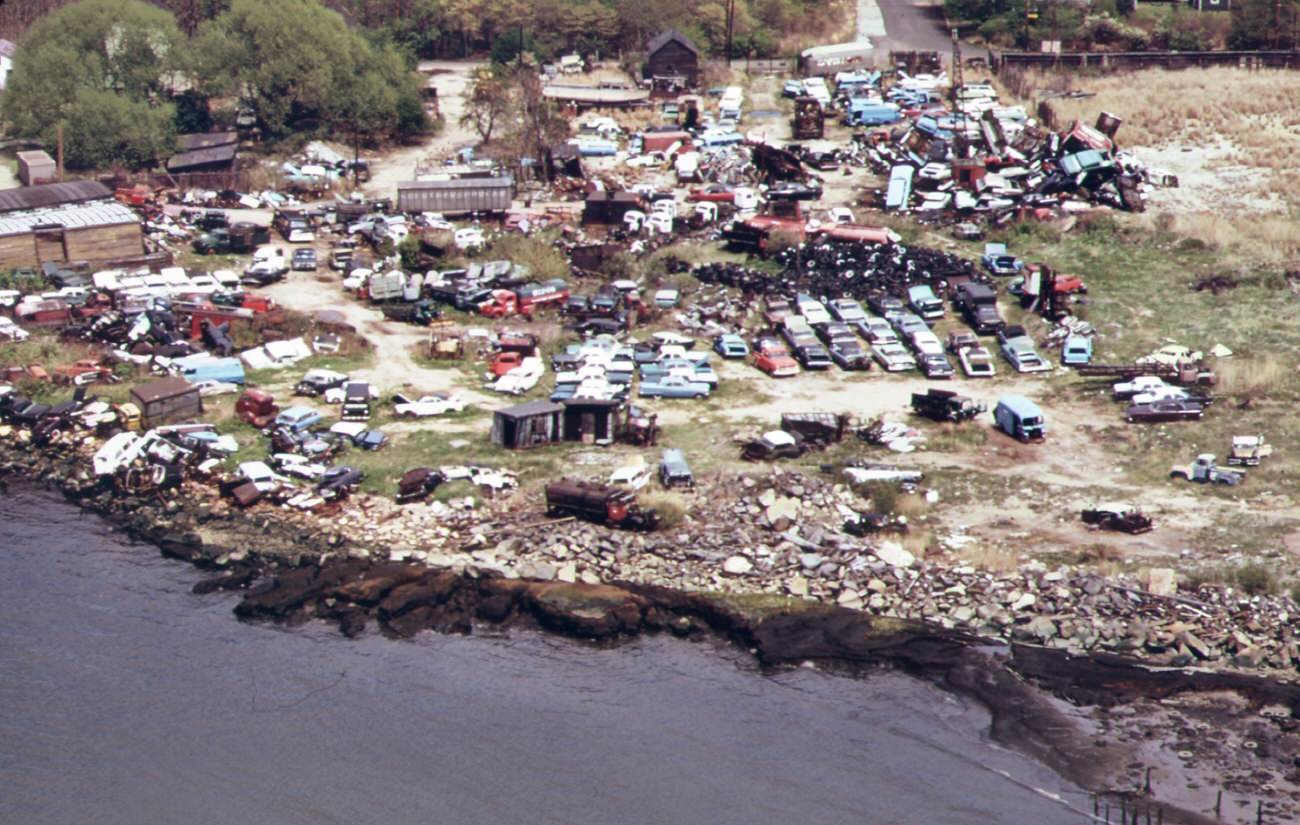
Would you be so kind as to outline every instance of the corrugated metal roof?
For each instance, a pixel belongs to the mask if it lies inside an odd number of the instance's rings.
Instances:
[[[565,408],[560,404],[544,400],[536,400],[501,409],[495,411],[495,415],[499,415],[508,418],[514,419],[553,414],[562,412]]]
[[[447,180],[424,180],[400,182],[396,187],[400,190],[409,190],[432,189],[444,190],[465,189],[477,189],[488,187],[513,188],[514,184],[513,177],[509,175],[503,175],[498,177],[462,178]]]
[[[81,180],[0,190],[0,213],[43,208],[66,204],[97,200],[111,197],[112,193],[104,184],[89,180]]]
[[[650,92],[646,90],[634,89],[613,89],[561,84],[549,84],[543,88],[543,96],[549,99],[596,104],[621,104],[641,102],[649,100]]]
[[[191,392],[197,394],[197,390],[188,380],[178,377],[171,377],[136,386],[130,393],[142,402],[146,403],[158,400],[184,395]]]
[[[234,131],[183,134],[178,136],[176,144],[177,151],[181,153],[238,143],[238,133]]]
[[[233,161],[237,153],[238,146],[234,144],[218,146],[179,153],[171,157],[166,164],[168,171],[182,171],[193,167],[219,163],[229,163]]]
[[[13,212],[0,216],[0,237],[29,233],[36,226],[59,225],[71,229],[134,223],[139,223],[139,217],[133,210],[115,201],[107,200],[83,204],[75,204],[59,207],[21,212]]]

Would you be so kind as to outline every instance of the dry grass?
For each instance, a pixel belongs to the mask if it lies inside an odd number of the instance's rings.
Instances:
[[[1207,135],[1218,134],[1241,147],[1273,152],[1270,165],[1282,166],[1300,159],[1300,150],[1292,131],[1300,122],[1300,74],[1283,71],[1249,71],[1227,68],[1172,70],[1157,69],[1099,76],[1039,73],[1025,73],[1019,90],[1029,103],[1046,97],[1048,92],[1082,90],[1094,96],[1079,99],[1057,98],[1049,102],[1060,123],[1065,124],[1076,118],[1091,123],[1099,110],[1109,111],[1124,119],[1121,135],[1125,144],[1151,146],[1184,142],[1202,142]]]
[[[1278,359],[1266,357],[1243,357],[1224,360],[1216,363],[1216,373],[1218,380],[1215,392],[1220,395],[1228,395],[1240,398],[1256,398],[1268,396],[1272,391],[1287,385],[1292,376],[1285,363]]]
[[[1133,217],[1138,226],[1198,240],[1211,248],[1228,249],[1234,246],[1248,248],[1254,261],[1267,265],[1291,265],[1300,259],[1300,224],[1288,216],[1264,215],[1217,214],[1200,212],[1188,214],[1174,214],[1167,212],[1148,212]]]

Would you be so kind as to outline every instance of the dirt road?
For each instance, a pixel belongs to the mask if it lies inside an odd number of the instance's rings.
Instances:
[[[483,63],[470,61],[420,61],[420,71],[432,74],[438,93],[439,106],[444,123],[441,133],[417,145],[402,148],[387,154],[373,164],[371,180],[362,186],[362,192],[371,197],[394,197],[397,183],[413,178],[416,165],[423,159],[445,157],[458,147],[476,142],[478,136],[459,124],[464,111],[464,94],[468,89],[472,72]]]
[[[861,31],[859,36],[870,36],[878,53],[884,55],[891,50],[916,50],[937,51],[943,56],[951,51],[951,35],[945,30],[941,3],[924,0],[860,0],[858,16],[860,31],[864,23],[883,18],[884,36]],[[876,6],[878,11],[873,13],[869,6]]]

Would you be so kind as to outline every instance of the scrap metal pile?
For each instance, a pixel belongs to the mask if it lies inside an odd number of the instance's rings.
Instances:
[[[732,263],[705,263],[696,267],[693,274],[701,282],[731,287],[753,295],[783,295],[798,290],[820,296],[849,297],[862,300],[881,294],[903,295],[911,285],[926,284],[943,291],[958,281],[989,281],[988,276],[977,269],[971,261],[938,250],[922,247],[822,240],[784,250],[775,257],[784,269],[779,273]]]
[[[962,103],[956,110],[939,106],[906,111],[914,115],[893,128],[855,134],[852,157],[891,179],[887,188],[876,193],[880,206],[893,211],[910,211],[935,222],[984,215],[997,222],[1019,213],[1045,218],[1102,205],[1130,211],[1144,211],[1146,192],[1152,185],[1177,185],[1176,178],[1149,170],[1131,154],[1119,149],[1115,137],[1122,120],[1108,113],[1101,113],[1093,127],[1077,120],[1060,132],[1046,130],[1021,107],[1000,106],[995,90],[985,84],[971,84],[958,89],[953,97]]]

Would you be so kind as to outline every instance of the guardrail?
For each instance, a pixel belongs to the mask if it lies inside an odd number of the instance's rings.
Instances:
[[[1300,51],[1182,51],[1134,52],[1069,52],[1057,54],[1030,52],[1006,52],[998,53],[989,51],[989,62],[996,72],[1002,68],[1075,69],[1094,69],[1100,71],[1118,71],[1151,68],[1177,69],[1222,66],[1251,70],[1300,68]]]

